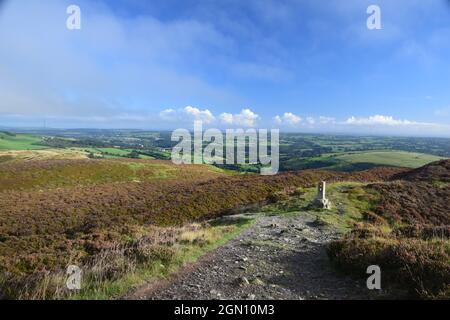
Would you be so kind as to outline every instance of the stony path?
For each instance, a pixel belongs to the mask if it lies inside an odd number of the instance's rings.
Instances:
[[[318,227],[311,218],[305,215],[290,217],[261,215],[253,225],[232,241],[201,258],[197,263],[186,268],[171,280],[157,285],[151,284],[136,291],[130,298],[137,299],[299,299],[370,299],[380,297],[378,293],[367,290],[364,281],[357,281],[337,273],[330,267],[324,245],[336,237],[333,231]]]

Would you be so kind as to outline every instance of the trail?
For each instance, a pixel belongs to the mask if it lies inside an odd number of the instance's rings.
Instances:
[[[338,237],[334,230],[316,224],[311,216],[301,214],[294,216],[270,216],[261,214],[256,216],[256,222],[241,234],[223,246],[202,257],[199,261],[184,268],[169,280],[145,285],[126,298],[133,299],[162,299],[166,300],[181,299],[193,300],[200,299],[286,299],[292,300],[315,299],[373,299],[386,298],[386,293],[367,290],[365,281],[353,279],[338,273],[331,267],[325,249],[327,243]],[[236,220],[240,215],[227,218]]]

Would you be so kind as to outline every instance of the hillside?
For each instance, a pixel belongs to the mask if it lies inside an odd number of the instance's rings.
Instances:
[[[331,244],[329,251],[331,259],[341,268],[351,273],[362,273],[368,265],[375,264],[381,267],[385,276],[391,283],[407,289],[415,296],[430,298],[448,298],[450,294],[450,212],[449,208],[450,192],[450,186],[448,178],[450,173],[450,160],[445,160],[432,163],[423,167],[394,175],[390,182],[371,184],[365,188],[368,193],[376,196],[377,201],[372,201],[370,208],[364,213],[365,221],[354,228],[353,232],[342,239]]]
[[[224,171],[214,167],[205,165],[187,166],[177,166],[168,161],[123,159],[89,159],[70,159],[35,161],[20,161],[0,163],[0,191],[10,190],[15,191],[50,189],[69,187],[77,187],[101,185],[119,183],[134,183],[172,179],[179,179],[212,178],[225,175]]]
[[[395,179],[412,181],[416,181],[439,182],[450,183],[450,160],[447,159],[432,163],[408,172],[402,173],[393,177]]]
[[[135,241],[141,237],[152,234],[154,227],[174,227],[223,215],[232,212],[235,208],[270,201],[277,201],[278,195],[291,194],[299,187],[313,187],[319,180],[338,181],[346,180],[363,181],[375,181],[388,180],[402,169],[379,169],[351,174],[321,171],[309,171],[280,174],[272,177],[256,175],[231,175],[214,167],[189,165],[178,167],[167,161],[139,160],[53,160],[55,161],[16,162],[0,164],[0,179],[2,187],[0,194],[1,207],[0,212],[0,270],[2,274],[9,273],[6,283],[22,283],[29,276],[62,269],[70,259],[82,264],[109,248]]]
[[[225,237],[233,235],[245,225],[239,222],[232,225],[211,225],[205,221],[238,212],[242,209],[268,205],[268,210],[277,214],[298,210],[299,221],[304,221],[303,215],[311,213],[309,204],[314,197],[316,183],[323,180],[328,182],[332,200],[337,206],[328,213],[317,212],[317,219],[339,231],[355,230],[330,246],[330,256],[337,265],[364,274],[360,269],[368,263],[405,263],[437,294],[443,290],[418,270],[424,265],[405,260],[402,251],[417,248],[420,259],[428,259],[427,268],[437,268],[445,285],[447,268],[441,266],[448,257],[447,231],[449,220],[448,206],[449,188],[445,180],[448,175],[448,160],[434,163],[417,170],[381,167],[353,173],[317,170],[282,173],[275,176],[263,176],[252,174],[238,174],[203,165],[176,166],[169,161],[118,159],[81,159],[75,160],[20,161],[0,163],[0,287],[9,289],[4,294],[13,297],[22,296],[30,298],[43,281],[56,281],[68,262],[83,265],[102,263],[103,256],[116,255],[100,268],[102,276],[94,282],[118,279],[140,264],[141,259],[167,259],[175,255],[182,265],[187,258],[182,254],[187,250],[196,256]],[[386,264],[388,274],[395,278],[402,269]],[[404,280],[415,291],[417,286]],[[433,238],[437,234],[441,235],[440,241]],[[25,295],[21,290],[24,286],[28,289]]]

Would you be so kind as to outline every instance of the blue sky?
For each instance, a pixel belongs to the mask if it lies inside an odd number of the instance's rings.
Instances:
[[[5,0],[0,8],[0,126],[42,126],[44,119],[49,127],[77,127],[167,129],[192,126],[193,119],[202,119],[207,126],[223,128],[232,127],[275,127],[287,131],[450,136],[450,1],[444,0],[370,0],[205,0],[117,1],[45,0],[37,1]],[[81,9],[81,30],[67,30],[66,25],[66,7],[76,3]],[[382,30],[368,30],[366,8],[372,4],[380,5]]]

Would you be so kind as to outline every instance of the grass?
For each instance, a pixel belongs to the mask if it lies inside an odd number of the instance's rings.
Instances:
[[[440,160],[445,158],[427,154],[393,150],[382,150],[378,151],[348,152],[325,154],[319,157],[302,158],[286,159],[281,161],[281,165],[293,170],[310,169],[321,169],[339,171],[347,171],[347,172],[364,170],[376,167],[383,166],[398,167],[417,168],[432,162]]]
[[[0,162],[15,161],[26,161],[47,160],[70,159],[87,159],[87,153],[82,151],[71,148],[72,149],[52,149],[30,150],[12,150],[0,151]]]
[[[423,182],[418,181],[412,182],[404,180],[392,183],[371,185],[366,187],[360,197],[368,199],[364,219],[353,227],[351,233],[347,233],[343,238],[330,244],[328,251],[330,257],[336,266],[342,270],[355,275],[363,275],[368,265],[379,265],[382,269],[385,288],[399,288],[414,297],[438,299],[448,299],[450,295],[450,232],[447,200],[450,190],[446,184]]]
[[[262,211],[269,212],[275,212],[275,214],[290,215],[305,214],[314,217],[320,224],[332,226],[339,233],[344,234],[352,230],[353,226],[362,221],[363,217],[362,213],[370,206],[369,198],[366,197],[367,193],[364,190],[365,183],[349,182],[338,182],[327,185],[327,196],[330,200],[332,204],[331,210],[326,210],[316,209],[311,206],[317,194],[317,188],[299,188],[294,195],[274,204],[270,204],[264,207]]]
[[[112,183],[129,182],[140,182],[156,180],[164,180],[174,178],[182,174],[183,169],[169,162],[153,160],[130,160],[126,159],[118,160],[109,159],[95,160],[79,159],[73,160],[48,161],[30,162],[31,163],[20,162],[10,163],[7,161],[0,165],[0,191],[9,190],[41,190],[65,187],[86,186]],[[213,166],[201,166],[206,174],[210,173],[218,176],[221,172]],[[189,172],[197,172],[201,176],[201,170],[197,170],[193,167]],[[61,152],[56,155],[64,156],[66,154]],[[45,152],[51,152],[51,151],[40,151],[40,153]],[[53,152],[50,156],[56,156]],[[30,156],[29,150],[26,155]]]
[[[13,150],[34,150],[45,149],[48,147],[37,145],[37,143],[42,141],[41,137],[25,134],[15,134],[4,132],[0,132],[0,151]]]
[[[90,153],[97,157],[109,159],[128,157],[128,156],[132,151],[133,153],[133,149],[129,149],[109,148],[78,148],[79,150],[88,154]],[[156,158],[149,155],[139,154],[139,159],[154,159]]]
[[[0,163],[0,185],[3,190],[0,194],[0,275],[9,275],[1,288],[20,288],[29,285],[31,279],[62,269],[71,261],[88,266],[92,258],[116,245],[124,246],[149,235],[144,229],[153,227],[168,230],[185,224],[221,216],[249,206],[272,200],[299,187],[309,188],[321,180],[334,181],[377,181],[398,172],[397,168],[354,174],[344,174],[333,172],[307,171],[295,173],[284,173],[276,176],[244,175],[232,175],[210,166],[195,165],[175,166],[171,162],[122,159],[112,160],[93,160],[89,159],[16,162]],[[108,262],[105,266],[95,265],[98,270],[108,269],[104,273],[93,272],[93,277],[102,278],[107,274],[108,281],[118,281],[115,276],[113,280],[110,275],[126,274],[130,264],[123,263],[125,246],[110,252],[102,261]],[[188,233],[176,244],[196,248],[208,239],[207,233]],[[131,253],[133,257],[147,256],[146,252],[138,255]],[[169,254],[173,248],[165,252]]]
[[[402,151],[374,151],[351,153],[337,155],[335,158],[344,162],[352,164],[363,163],[369,163],[382,166],[395,166],[413,168],[417,168],[425,165],[429,163],[443,159],[443,158],[432,155]]]
[[[193,224],[178,228],[167,228],[172,235],[169,241],[166,237],[155,240],[162,243],[152,243],[150,247],[141,244],[137,251],[140,258],[145,251],[145,259],[136,259],[125,251],[113,250],[113,254],[106,254],[102,256],[109,259],[98,259],[96,263],[82,267],[83,273],[82,289],[75,293],[64,290],[64,283],[65,277],[61,274],[54,274],[41,281],[33,291],[33,294],[22,293],[22,298],[42,299],[104,300],[121,298],[143,284],[167,278],[187,264],[193,262],[206,253],[226,243],[252,224],[253,219],[241,219],[230,222],[222,223],[221,219],[217,219],[211,223]],[[115,261],[119,260],[126,268],[118,270]],[[111,264],[115,272],[114,276],[110,274]],[[158,231],[164,234],[164,228]]]
[[[369,185],[365,183],[347,182],[328,183],[327,194],[333,205],[331,210],[314,209],[310,206],[316,194],[316,188],[300,188],[291,196],[264,207],[263,211],[273,214],[292,216],[300,214],[313,217],[320,226],[332,228],[342,234],[342,238],[331,243],[328,248],[328,254],[336,267],[352,275],[366,276],[366,268],[370,265],[379,265],[383,273],[383,288],[394,290],[398,295],[424,298],[445,299],[450,298],[450,248],[448,220],[448,208],[433,196],[440,195],[444,204],[448,196],[448,183],[443,182],[431,184],[417,182],[413,184],[406,181],[398,181],[394,183]],[[397,208],[402,214],[397,213]]]

